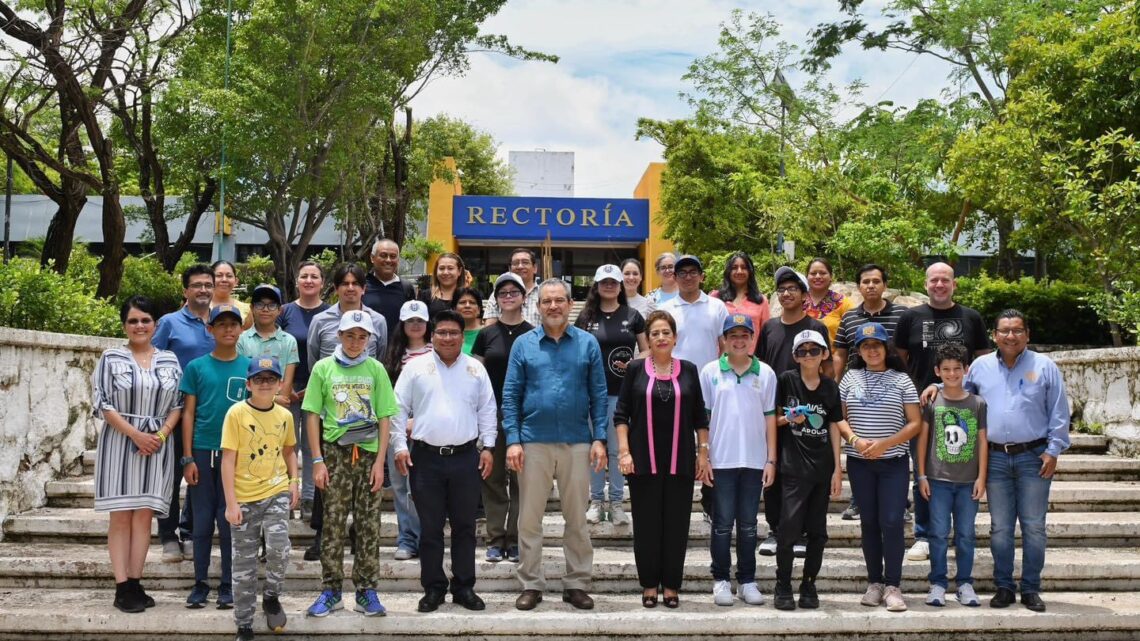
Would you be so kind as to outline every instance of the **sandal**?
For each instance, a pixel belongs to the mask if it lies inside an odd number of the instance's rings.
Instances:
[[[664,606],[671,609],[675,609],[679,607],[679,594],[668,595],[666,594],[663,598],[663,602]]]
[[[642,603],[643,607],[648,608],[652,608],[656,607],[658,600],[658,594],[655,592],[651,594],[643,593],[642,598]]]

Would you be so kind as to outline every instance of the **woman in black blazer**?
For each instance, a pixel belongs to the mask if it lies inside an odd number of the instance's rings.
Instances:
[[[636,566],[643,591],[642,604],[648,608],[656,606],[659,587],[664,589],[663,603],[668,607],[676,609],[683,575],[695,479],[708,480],[711,471],[708,455],[708,421],[699,381],[699,372],[694,364],[674,358],[672,354],[677,339],[675,321],[667,312],[655,311],[646,318],[646,333],[650,347],[650,357],[629,362],[613,417],[618,441],[618,465],[630,489]]]

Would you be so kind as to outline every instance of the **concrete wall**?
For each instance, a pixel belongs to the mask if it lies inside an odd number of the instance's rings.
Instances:
[[[1098,423],[1104,426],[1112,452],[1124,455],[1140,457],[1140,346],[1102,349],[1052,352],[1048,356],[1055,361],[1063,373],[1073,412],[1073,421],[1083,420],[1088,423]]]
[[[45,485],[47,481],[81,470],[83,452],[94,447],[98,421],[91,414],[91,375],[102,351],[111,346],[123,344],[123,340],[58,334],[0,327],[0,523],[10,514],[45,504]]]

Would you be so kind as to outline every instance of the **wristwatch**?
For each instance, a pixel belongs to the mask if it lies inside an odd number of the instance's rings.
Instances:
[[[181,457],[180,461],[180,465],[184,467],[188,464],[196,462],[193,457],[188,455]]]

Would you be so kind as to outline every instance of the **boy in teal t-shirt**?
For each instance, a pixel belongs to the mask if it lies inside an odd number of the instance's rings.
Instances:
[[[385,368],[365,351],[373,330],[370,317],[366,312],[348,311],[341,316],[338,332],[339,344],[332,355],[313,364],[302,407],[307,413],[306,433],[313,456],[314,485],[321,490],[324,513],[321,537],[322,593],[308,610],[308,616],[323,617],[342,607],[343,549],[348,514],[353,513],[357,539],[352,578],[356,589],[354,609],[368,616],[384,615],[385,609],[376,594],[379,571],[381,488],[383,481],[390,417],[398,411],[394,393]]]
[[[182,435],[185,452],[192,452],[180,461],[188,488],[188,497],[193,507],[193,537],[195,583],[187,600],[187,608],[200,608],[205,605],[210,589],[207,582],[215,525],[221,549],[222,576],[218,589],[217,604],[220,610],[233,607],[230,528],[225,518],[225,502],[221,478],[221,438],[224,419],[230,407],[246,398],[246,375],[250,359],[237,353],[236,344],[242,331],[242,315],[234,305],[224,304],[211,309],[208,327],[216,342],[213,352],[189,362],[180,384],[180,390],[185,396],[185,406],[182,416]]]

